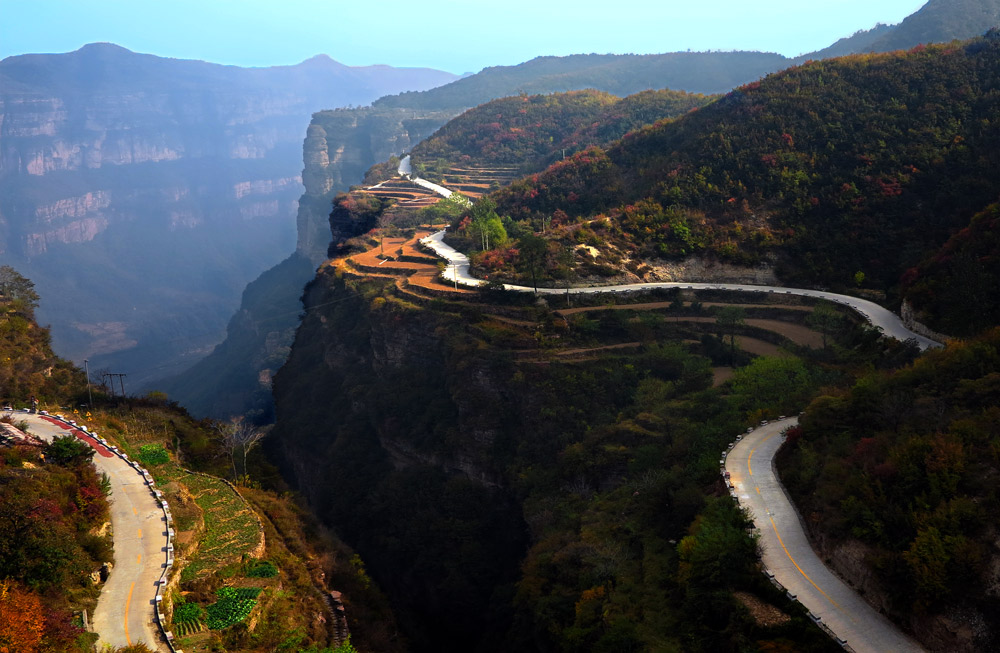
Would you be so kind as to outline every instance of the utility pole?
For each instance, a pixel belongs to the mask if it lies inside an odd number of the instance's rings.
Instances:
[[[115,397],[114,386],[114,382],[116,376],[119,380],[121,391],[121,397],[125,398],[124,383],[124,378],[128,374],[120,373],[109,373],[111,372],[102,374],[102,383],[104,378],[110,377],[111,381],[108,385],[110,389],[112,397]]]
[[[87,380],[87,384],[89,403],[89,407],[92,408],[93,406],[92,394],[91,383],[89,375],[89,363],[88,359],[84,359]]]
[[[458,290],[457,281],[457,263],[453,263],[453,274],[454,286],[456,291]]]
[[[115,394],[113,384],[108,382],[109,373],[105,372],[101,372],[102,385],[110,390],[110,397],[114,398]]]

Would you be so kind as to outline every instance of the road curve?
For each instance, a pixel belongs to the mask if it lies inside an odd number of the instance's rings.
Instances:
[[[48,442],[56,436],[73,433],[91,445],[96,451],[94,462],[99,472],[107,473],[111,479],[112,489],[110,500],[111,520],[114,538],[114,566],[102,590],[91,622],[94,630],[99,634],[98,651],[106,645],[117,647],[143,642],[153,651],[166,651],[154,620],[156,588],[167,561],[167,529],[163,512],[141,474],[124,460],[92,438],[68,425],[43,415],[17,415],[28,422],[30,431]]]
[[[539,288],[537,293],[554,295],[623,292],[641,290],[679,288],[698,290],[722,290],[764,292],[818,298],[846,305],[864,317],[887,336],[900,340],[914,339],[922,350],[943,346],[940,343],[910,331],[896,314],[873,302],[859,298],[823,291],[773,286],[738,284],[681,282],[654,282],[593,287],[580,287],[565,289]],[[478,287],[486,282],[471,276],[469,258],[442,241],[446,231],[440,231],[424,238],[421,242],[447,261],[449,266],[443,274],[446,280],[469,286]],[[504,289],[521,292],[533,292],[533,288],[505,283]]]
[[[920,652],[924,649],[876,611],[852,589],[826,567],[810,546],[801,519],[777,477],[773,464],[774,455],[784,441],[783,430],[798,423],[797,418],[790,418],[762,426],[743,436],[726,456],[725,471],[729,473],[735,495],[741,506],[749,509],[760,534],[765,568],[814,615],[857,653],[897,653]]]

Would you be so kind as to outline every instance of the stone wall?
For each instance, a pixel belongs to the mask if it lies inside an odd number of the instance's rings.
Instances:
[[[931,329],[917,320],[918,314],[908,300],[904,300],[902,304],[900,314],[905,326],[915,333],[942,343],[946,343],[954,338],[950,336],[939,333]]]

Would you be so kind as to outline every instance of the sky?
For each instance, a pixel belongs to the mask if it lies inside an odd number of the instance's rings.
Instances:
[[[0,59],[17,54],[72,51],[90,42],[112,42],[137,52],[245,66],[288,65],[321,53],[349,65],[389,64],[393,66],[430,67],[457,73],[474,72],[491,65],[513,65],[537,56],[582,53],[657,53],[690,50],[760,50],[795,56],[826,47],[838,39],[879,23],[897,23],[923,5],[926,0],[825,0],[816,3],[799,0],[504,0],[495,3],[471,0],[137,0],[0,0]]]

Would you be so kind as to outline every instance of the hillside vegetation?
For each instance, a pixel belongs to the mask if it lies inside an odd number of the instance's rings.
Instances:
[[[693,253],[743,263],[760,263],[778,257],[783,278],[793,283],[851,287],[859,283],[882,291],[895,289],[902,273],[922,260],[998,196],[1000,183],[992,172],[1000,162],[1000,125],[994,120],[1000,100],[995,91],[1000,81],[1000,33],[957,46],[935,46],[902,53],[857,56],[811,63],[776,74],[742,88],[680,120],[639,130],[606,149],[592,148],[497,193],[498,213],[538,226],[561,210],[572,222],[593,222],[585,233],[596,232],[593,244],[639,258],[678,257]],[[567,240],[582,237],[576,228],[553,235]]]
[[[933,255],[918,266],[907,271],[902,280],[906,297],[919,312],[920,319],[934,325],[943,332],[957,336],[974,335],[989,327],[1000,324],[1000,228],[1000,205],[993,204],[973,217],[968,226],[954,235]]]
[[[28,406],[32,395],[42,401],[62,402],[77,394],[84,388],[86,381],[82,372],[69,362],[58,357],[52,352],[50,332],[36,323],[34,315],[39,299],[32,281],[24,277],[10,266],[1,266],[0,271],[0,399],[5,405]]]
[[[318,515],[362,554],[374,579],[385,588],[414,650],[663,651],[782,650],[793,642],[812,651],[835,646],[757,572],[754,540],[746,535],[746,516],[734,508],[718,478],[718,453],[751,422],[797,409],[824,383],[834,383],[859,361],[881,366],[911,359],[910,349],[842,319],[830,331],[829,348],[798,346],[778,334],[744,325],[737,330],[735,354],[719,306],[721,295],[694,298],[673,293],[637,298],[635,307],[597,299],[566,312],[494,291],[450,295],[393,281],[390,261],[369,274],[327,265],[307,291],[305,317],[290,358],[274,380],[278,422],[268,447],[294,474]],[[803,324],[812,308],[770,304],[768,296],[740,298],[753,315]],[[771,605],[784,617],[773,623],[758,623],[739,595]],[[758,357],[742,349],[758,338],[770,338],[777,357]],[[736,360],[740,366],[728,384],[712,368]]]
[[[675,117],[707,103],[711,98],[702,95],[664,89],[659,91],[647,91],[622,99],[610,94],[591,90],[529,96],[523,95],[491,101],[467,112],[449,122],[432,136],[416,146],[410,154],[417,163],[442,160],[450,165],[473,164],[480,166],[514,164],[526,171],[540,171],[558,153],[567,149],[571,152],[593,145],[610,143],[633,129],[667,118]]]
[[[993,329],[979,338],[950,345],[947,350],[929,353],[906,369],[893,374],[864,375],[849,391],[824,394],[813,401],[782,455],[779,467],[782,477],[825,555],[846,573],[863,583],[865,595],[911,628],[935,650],[968,651],[996,650],[1000,643],[1000,601],[995,574],[1000,558],[996,544],[1000,519],[1000,438],[1000,330]],[[873,575],[859,574],[861,564]]]

